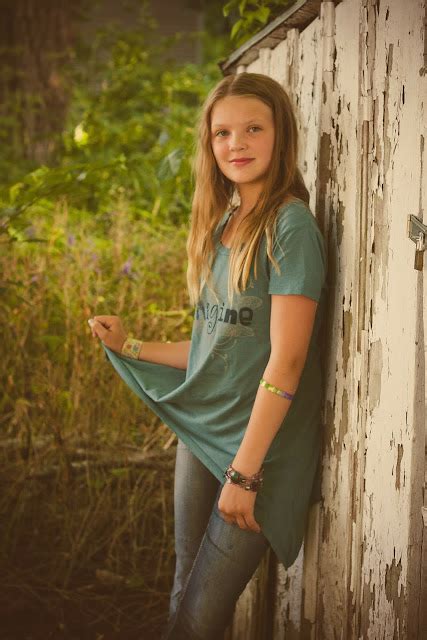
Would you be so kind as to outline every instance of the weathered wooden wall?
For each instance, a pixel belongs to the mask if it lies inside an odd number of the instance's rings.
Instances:
[[[330,294],[326,334],[324,428],[322,502],[311,509],[305,542],[297,561],[288,572],[277,566],[273,640],[300,638],[334,639],[427,638],[427,629],[421,627],[422,513],[425,462],[426,416],[425,379],[426,291],[425,272],[414,270],[415,244],[407,238],[407,216],[411,213],[426,221],[427,178],[425,144],[427,124],[427,76],[423,74],[425,0],[344,0],[339,4],[323,1],[319,17],[301,32],[293,28],[275,49],[261,49],[257,61],[237,69],[271,74],[288,92],[295,107],[300,133],[300,166],[311,194],[311,204],[327,240]],[[248,600],[254,612],[259,611],[263,595],[247,597],[253,583],[241,597],[230,636],[234,640],[261,640],[261,636],[252,636]]]

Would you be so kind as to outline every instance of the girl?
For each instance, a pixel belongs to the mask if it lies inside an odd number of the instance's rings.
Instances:
[[[324,306],[326,261],[323,237],[309,206],[309,197],[297,165],[297,127],[289,98],[278,82],[263,74],[245,73],[224,77],[208,96],[200,116],[195,164],[195,188],[187,247],[188,257],[187,284],[195,312],[191,341],[172,343],[143,342],[128,337],[118,316],[96,316],[90,322],[117,372],[178,436],[174,493],[176,568],[165,639],[209,640],[221,638],[232,617],[236,602],[269,545],[287,569],[294,562],[301,546],[319,454],[320,436],[321,384],[319,337]]]

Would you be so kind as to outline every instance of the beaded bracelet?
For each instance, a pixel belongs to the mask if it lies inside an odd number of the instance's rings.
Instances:
[[[262,485],[263,481],[263,473],[264,469],[262,468],[255,474],[249,477],[245,476],[233,468],[230,463],[224,473],[226,479],[226,483],[231,483],[236,484],[245,490],[250,491],[256,492]]]
[[[134,359],[139,359],[139,355],[140,351],[143,341],[128,337],[127,336],[121,350],[121,354]]]
[[[268,390],[289,400],[291,400],[294,398],[294,394],[291,394],[285,391],[280,390],[280,389],[273,385],[269,383],[263,378],[261,378],[260,382],[260,386],[261,386]]]

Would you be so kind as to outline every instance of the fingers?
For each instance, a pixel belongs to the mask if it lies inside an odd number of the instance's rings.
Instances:
[[[87,320],[90,327],[91,331],[93,337],[97,337],[97,335],[94,328],[95,321],[91,318]]]
[[[123,329],[121,321],[119,316],[96,315],[92,318],[87,321],[91,327],[91,328],[96,326],[101,327],[106,330],[110,332],[119,330]],[[97,323],[97,325],[94,324]]]
[[[93,336],[98,338],[102,341],[103,345],[120,354],[126,338],[126,333],[119,317],[117,316],[95,316],[88,320]]]
[[[236,523],[240,528],[244,530],[248,529],[245,519],[242,515],[236,515]]]
[[[218,506],[219,513],[221,517],[226,523],[231,524],[237,524],[235,514],[231,512],[227,512],[222,509],[219,503]]]
[[[258,524],[251,513],[245,515],[245,520],[248,527],[250,529],[256,532],[257,533],[261,533],[261,528],[259,524]]]
[[[89,318],[88,323],[90,326],[93,337],[98,337],[102,339],[108,333],[108,329],[104,328],[106,327],[98,321],[94,319],[90,319]]]
[[[100,323],[105,329],[109,330],[117,320],[117,316],[113,316],[101,315],[99,316],[94,316],[94,320]]]
[[[116,319],[118,318],[118,316],[112,315],[97,315],[92,317],[95,319],[103,323],[106,322],[110,324],[112,322]]]
[[[220,511],[221,516],[225,522],[239,526],[242,530],[252,530],[257,533],[261,533],[261,528],[254,518],[250,513],[242,514],[226,514]]]
[[[236,524],[242,529],[251,530],[257,533],[261,533],[261,528],[250,513],[245,514],[236,514]]]

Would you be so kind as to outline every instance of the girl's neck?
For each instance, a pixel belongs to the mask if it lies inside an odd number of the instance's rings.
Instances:
[[[247,187],[245,189],[239,188],[240,204],[234,212],[234,217],[245,217],[249,211],[253,208],[261,192],[261,188],[260,185],[244,185]]]

